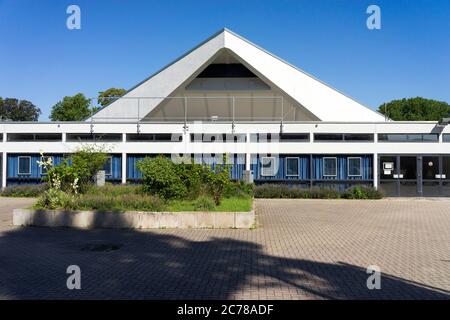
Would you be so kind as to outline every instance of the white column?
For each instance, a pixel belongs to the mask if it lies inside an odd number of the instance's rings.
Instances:
[[[4,152],[2,154],[2,185],[1,183],[2,188],[4,188],[6,187],[7,169],[7,154],[8,153]]]
[[[378,155],[379,154],[375,153],[373,155],[373,187],[376,189],[378,189]]]
[[[126,153],[122,153],[122,173],[121,182],[122,184],[126,184],[127,180],[127,155]]]
[[[249,171],[251,167],[250,166],[251,161],[250,146],[250,135],[248,132],[246,135],[246,147],[245,166],[245,170]]]

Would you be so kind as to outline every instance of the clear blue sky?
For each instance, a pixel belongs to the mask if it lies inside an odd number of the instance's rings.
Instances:
[[[27,99],[43,109],[41,120],[47,120],[51,106],[64,96],[81,92],[93,98],[99,91],[112,87],[130,88],[222,28],[226,27],[351,96],[370,107],[375,108],[383,102],[398,98],[420,96],[450,102],[450,0],[399,0],[377,1],[354,0],[266,1],[258,0],[196,1],[70,0],[49,1],[0,0],[0,96]],[[71,31],[66,28],[66,7],[74,3],[81,7],[82,29]],[[366,26],[366,9],[372,3],[381,7],[382,30],[368,30]]]

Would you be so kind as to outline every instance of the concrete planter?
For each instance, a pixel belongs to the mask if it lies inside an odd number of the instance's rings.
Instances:
[[[253,227],[255,223],[255,213],[254,209],[249,212],[142,212],[138,211],[118,212],[76,211],[15,209],[13,213],[13,225],[18,226],[35,226],[58,227],[91,228],[121,228],[144,229],[169,228],[178,228],[182,229],[191,228],[232,228],[247,229]]]

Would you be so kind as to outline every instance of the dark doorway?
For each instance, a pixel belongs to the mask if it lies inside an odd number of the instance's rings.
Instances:
[[[446,196],[450,196],[450,156],[430,155],[417,156],[407,155],[388,155],[379,157],[379,175],[380,189],[384,192],[386,196],[403,196],[407,197],[416,196],[425,196],[429,197]]]

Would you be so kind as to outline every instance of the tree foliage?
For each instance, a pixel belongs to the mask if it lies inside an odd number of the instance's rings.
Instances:
[[[380,105],[378,111],[393,120],[400,121],[439,121],[441,118],[450,116],[450,105],[445,102],[417,97],[408,99],[394,100]]]
[[[120,88],[110,88],[106,90],[99,92],[97,103],[103,107],[107,105],[113,101],[117,98],[122,96],[123,95],[127,92],[127,90]]]
[[[65,96],[62,101],[60,101],[52,107],[50,118],[53,121],[83,121],[91,115],[92,110],[89,108],[90,104],[90,100],[85,97],[81,92],[73,96]]]
[[[18,121],[37,121],[41,112],[41,110],[28,100],[20,100],[13,98],[8,98],[2,99],[0,96],[0,118],[5,120]]]

